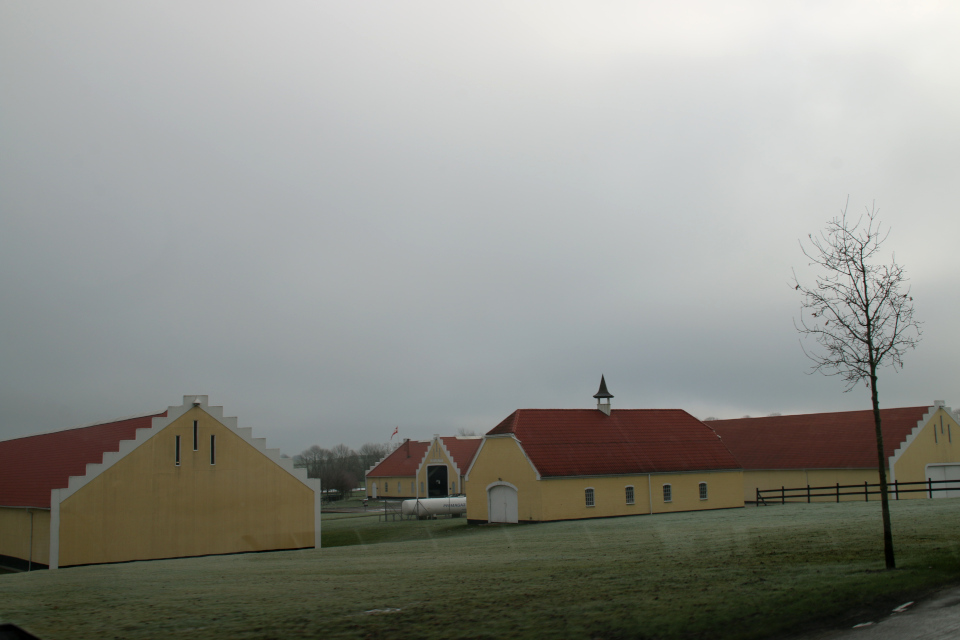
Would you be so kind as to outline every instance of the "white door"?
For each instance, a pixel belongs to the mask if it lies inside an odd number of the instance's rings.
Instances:
[[[935,481],[952,481],[946,483],[934,484],[932,487],[932,497],[936,498],[955,497],[960,497],[960,464],[938,464],[934,465],[928,465],[926,471],[927,479]]]
[[[518,523],[518,499],[517,490],[511,487],[503,485],[497,485],[488,489],[488,521],[492,523]]]

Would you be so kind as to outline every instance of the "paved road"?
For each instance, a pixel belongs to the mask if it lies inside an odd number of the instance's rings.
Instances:
[[[882,619],[872,620],[864,620],[859,627],[818,633],[796,639],[798,640],[960,640],[960,587],[952,587],[939,592],[934,596],[907,608],[903,612],[893,613]]]

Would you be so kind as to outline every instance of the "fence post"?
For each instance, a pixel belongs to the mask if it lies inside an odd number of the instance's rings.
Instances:
[[[932,493],[932,478],[928,478],[927,480],[928,488],[928,498],[931,499],[933,498]]]
[[[783,485],[782,484],[781,491],[781,504],[785,504],[785,489]]]
[[[865,481],[864,483],[865,497],[865,501],[869,501],[868,485],[868,481]]]
[[[836,484],[836,502],[839,503],[840,499],[840,492],[839,490],[840,486],[838,481]]]
[[[760,504],[760,491],[758,486],[755,490],[756,490],[756,503],[758,507]]]
[[[899,480],[895,480],[894,482],[894,486],[895,500],[899,500],[898,481]]]
[[[811,485],[807,484],[807,503],[809,504],[811,501],[810,486]]]

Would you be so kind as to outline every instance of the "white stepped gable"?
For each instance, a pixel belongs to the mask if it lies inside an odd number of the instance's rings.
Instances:
[[[949,415],[953,416],[955,412],[949,407],[945,407],[941,401],[935,401],[934,405],[929,407],[927,411],[917,424],[911,431],[889,459],[889,482],[893,482],[896,480],[894,466],[904,452],[912,443],[918,435],[921,430],[932,418],[938,409],[943,408]]]
[[[185,395],[181,406],[168,406],[166,417],[153,417],[151,427],[137,429],[135,438],[131,440],[122,440],[119,444],[119,452],[104,452],[101,463],[88,463],[84,476],[70,476],[66,489],[54,489],[52,497],[58,504],[97,477],[135,449],[175,421],[195,406],[200,407],[219,422],[261,453],[300,481],[305,485],[319,494],[320,486],[318,479],[308,479],[306,469],[293,467],[292,460],[288,458],[281,458],[279,449],[267,449],[265,438],[253,438],[251,427],[238,427],[236,417],[223,417],[223,406],[209,406],[207,395]]]
[[[454,471],[454,475],[459,478],[459,476],[464,475],[460,471],[458,465],[456,461],[447,448],[445,444],[442,439],[438,437],[437,440],[441,449],[445,454],[447,458],[450,462],[452,466]]]

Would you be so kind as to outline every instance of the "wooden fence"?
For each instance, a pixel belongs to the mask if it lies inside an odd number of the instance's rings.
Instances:
[[[871,495],[880,496],[880,483],[869,483],[865,481],[862,485],[842,485],[838,483],[832,486],[788,488],[756,490],[756,505],[761,506],[772,504],[784,504],[788,502],[810,502],[815,498],[834,498],[839,503],[841,496],[863,496],[865,501],[869,501]],[[898,501],[900,494],[923,493],[929,498],[939,497],[960,496],[960,483],[956,480],[931,480],[925,481],[888,483],[888,494]]]

